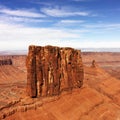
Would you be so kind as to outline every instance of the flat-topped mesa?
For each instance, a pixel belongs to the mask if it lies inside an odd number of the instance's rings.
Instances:
[[[80,50],[76,50],[72,48],[64,48],[49,46],[42,47],[40,46],[29,46],[29,51],[26,62],[27,70],[27,92],[30,97],[36,97],[49,96],[58,95],[63,91],[70,91],[74,88],[79,88],[82,86],[83,82],[84,74],[82,61],[81,54]]]
[[[1,60],[0,61],[0,66],[5,65],[12,65],[12,60],[10,59],[3,59]]]

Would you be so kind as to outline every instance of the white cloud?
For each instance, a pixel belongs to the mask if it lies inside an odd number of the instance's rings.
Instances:
[[[0,22],[12,23],[16,23],[17,24],[21,22],[22,23],[28,23],[26,24],[31,23],[46,22],[51,22],[47,20],[42,19],[46,17],[47,16],[41,13],[36,12],[36,10],[34,9],[19,9],[13,10],[5,7],[1,7],[0,5]]]
[[[107,48],[119,47],[120,43],[120,41],[116,41],[102,40],[100,42],[100,40],[96,42],[96,40],[89,40],[93,38],[88,38],[88,40],[81,38],[81,36],[82,32],[86,32],[87,31],[73,30],[68,30],[68,31],[63,29],[61,30],[50,28],[34,28],[26,27],[18,25],[12,25],[4,23],[0,23],[0,50],[16,50],[27,49],[29,45],[33,44],[42,46],[45,45],[50,45],[66,47],[67,46],[77,48],[89,48],[93,47],[94,48],[103,47]]]
[[[6,8],[1,8],[0,11],[1,15],[2,14],[13,16],[27,17],[36,18],[41,18],[46,17],[46,16],[40,13],[34,11],[30,9],[18,9],[14,10]]]
[[[73,33],[73,32],[61,30],[49,28],[31,28],[22,26],[5,24],[4,23],[0,23],[0,47],[1,51],[3,49],[27,49],[28,45],[32,44],[41,45],[50,45],[48,44],[61,46],[68,45],[65,43],[69,43],[69,39],[76,39],[80,37],[80,35]],[[67,42],[63,40],[68,40],[68,42]]]
[[[5,15],[1,15],[0,18],[0,22],[14,23],[22,22],[23,23],[32,23],[36,22],[34,23],[43,22],[52,22],[50,20],[48,21],[49,20],[44,20],[37,18],[31,18],[25,17],[11,16]]]
[[[104,41],[102,39],[100,43],[100,41],[98,42],[99,41],[95,42],[97,41],[92,42],[94,41],[89,42],[88,40],[88,42],[84,42],[83,45],[84,47],[83,48],[87,47],[85,48],[89,47],[87,48],[119,48],[120,42],[118,41],[112,41],[108,42],[108,40]]]
[[[71,24],[84,23],[86,21],[80,20],[61,20],[60,23]]]
[[[53,25],[60,27],[69,27],[74,26],[74,27],[84,23],[86,21],[82,20],[73,20],[65,19],[67,20],[62,20],[58,22],[55,24]]]
[[[89,24],[83,25],[85,28],[96,29],[108,30],[119,29],[120,29],[120,23],[108,23],[104,24],[106,23],[101,24],[97,23],[99,24]]]
[[[68,10],[61,8],[42,8],[41,11],[45,14],[49,16],[56,17],[63,17],[76,16],[87,16],[90,14],[88,12],[84,11],[76,11]]]

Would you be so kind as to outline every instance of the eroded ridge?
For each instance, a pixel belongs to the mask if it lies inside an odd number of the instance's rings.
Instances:
[[[0,66],[5,65],[12,65],[12,60],[10,59],[1,59],[0,62]]]
[[[27,70],[27,92],[30,97],[34,97],[58,95],[63,91],[70,91],[74,88],[79,88],[82,86],[83,82],[84,74],[82,61],[81,54],[80,50],[76,50],[72,48],[62,48],[50,46],[40,47],[42,46],[29,46],[29,51],[26,62]]]

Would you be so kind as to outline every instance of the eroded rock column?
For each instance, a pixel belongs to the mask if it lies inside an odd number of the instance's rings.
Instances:
[[[26,62],[27,70],[27,92],[30,97],[36,97],[37,95],[37,79],[36,64],[36,47],[34,46],[29,46],[29,51]]]
[[[68,91],[73,89],[74,88],[79,88],[81,87],[83,83],[83,79],[84,75],[81,54],[79,50],[75,50],[71,48],[62,48],[50,46],[40,47],[42,46],[30,46],[29,48],[29,52],[27,58],[27,92],[30,97],[38,97],[58,95],[63,91]]]

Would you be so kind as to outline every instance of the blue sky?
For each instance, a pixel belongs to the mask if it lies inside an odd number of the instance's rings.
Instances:
[[[45,45],[68,46],[78,48],[119,48],[120,46],[120,0],[0,0],[0,50],[20,50],[27,49],[30,44],[41,45]]]

